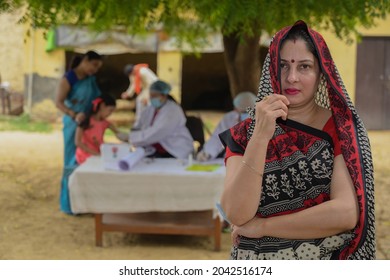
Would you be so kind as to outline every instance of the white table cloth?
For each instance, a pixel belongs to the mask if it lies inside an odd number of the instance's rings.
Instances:
[[[105,170],[100,157],[90,157],[86,162],[78,167],[71,175],[69,181],[69,188],[72,212],[77,213],[134,213],[158,211],[199,211],[215,209],[215,204],[220,200],[225,174],[225,168],[220,160],[221,166],[216,170],[211,172],[203,171],[186,171],[187,162],[176,159],[143,159],[130,171],[115,171]]]

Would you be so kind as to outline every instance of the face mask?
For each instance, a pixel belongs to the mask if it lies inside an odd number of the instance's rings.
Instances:
[[[240,113],[240,121],[242,121],[248,118],[249,116],[249,114],[245,112],[246,113]]]
[[[151,98],[150,101],[152,106],[156,108],[160,108],[163,104],[159,98]]]

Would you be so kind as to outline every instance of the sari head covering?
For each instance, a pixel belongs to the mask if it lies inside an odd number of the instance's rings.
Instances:
[[[269,50],[263,66],[257,102],[272,94],[281,94],[280,51],[283,41],[292,29],[299,28],[305,31],[314,45],[321,71],[320,82],[316,93],[315,100],[318,105],[331,110],[335,129],[335,134],[339,141],[339,145],[354,186],[360,212],[358,223],[354,229],[346,234],[342,233],[331,237],[313,240],[303,246],[312,246],[310,250],[320,250],[320,257],[336,259],[375,259],[374,183],[372,159],[370,145],[366,130],[349,97],[323,37],[317,32],[307,27],[306,22],[298,21],[292,26],[286,27],[276,33],[270,44]],[[329,199],[333,161],[333,157],[321,179],[315,166],[315,161],[328,161],[329,157],[324,156],[324,151],[332,151],[333,147],[319,149],[322,144],[324,148],[331,141],[320,135],[323,131],[306,133],[296,132],[305,125],[299,124],[298,129],[288,127],[288,122],[278,120],[273,138],[268,145],[261,201],[257,215],[263,216],[283,215],[321,203]],[[239,153],[243,151],[252,135],[255,124],[255,109],[249,111],[251,117],[227,131],[220,136],[223,143],[234,153]],[[261,258],[261,250],[267,251],[267,246],[279,246],[279,253],[286,253],[290,247],[301,246],[304,241],[293,241],[288,249],[285,241],[271,237],[265,237],[253,242],[243,240],[242,250],[249,250],[245,257],[250,258],[252,254],[260,254],[255,258]],[[336,239],[330,238],[337,238],[342,241],[339,247],[328,248],[325,243]],[[264,240],[265,246],[258,252],[253,253],[252,247],[260,246]],[[286,196],[296,191],[301,200]],[[288,198],[282,201],[274,198],[283,195]],[[308,155],[317,157],[314,162]],[[267,204],[273,197],[273,203]],[[321,254],[328,253],[328,257]]]

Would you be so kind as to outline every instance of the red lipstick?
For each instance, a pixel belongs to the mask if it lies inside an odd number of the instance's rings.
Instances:
[[[286,94],[290,95],[294,95],[299,93],[301,91],[295,88],[288,88],[284,90]]]

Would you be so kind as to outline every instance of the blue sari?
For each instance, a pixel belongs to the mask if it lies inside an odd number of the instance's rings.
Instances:
[[[63,175],[61,182],[60,205],[61,211],[72,215],[69,196],[68,183],[69,176],[77,166],[75,155],[76,151],[75,138],[77,123],[68,115],[63,115],[64,155]],[[95,76],[89,76],[81,80],[78,80],[73,70],[65,73],[65,77],[71,85],[71,89],[64,103],[68,108],[77,113],[82,112],[86,113],[90,111],[92,107],[92,101],[101,94],[100,90],[97,85]]]

